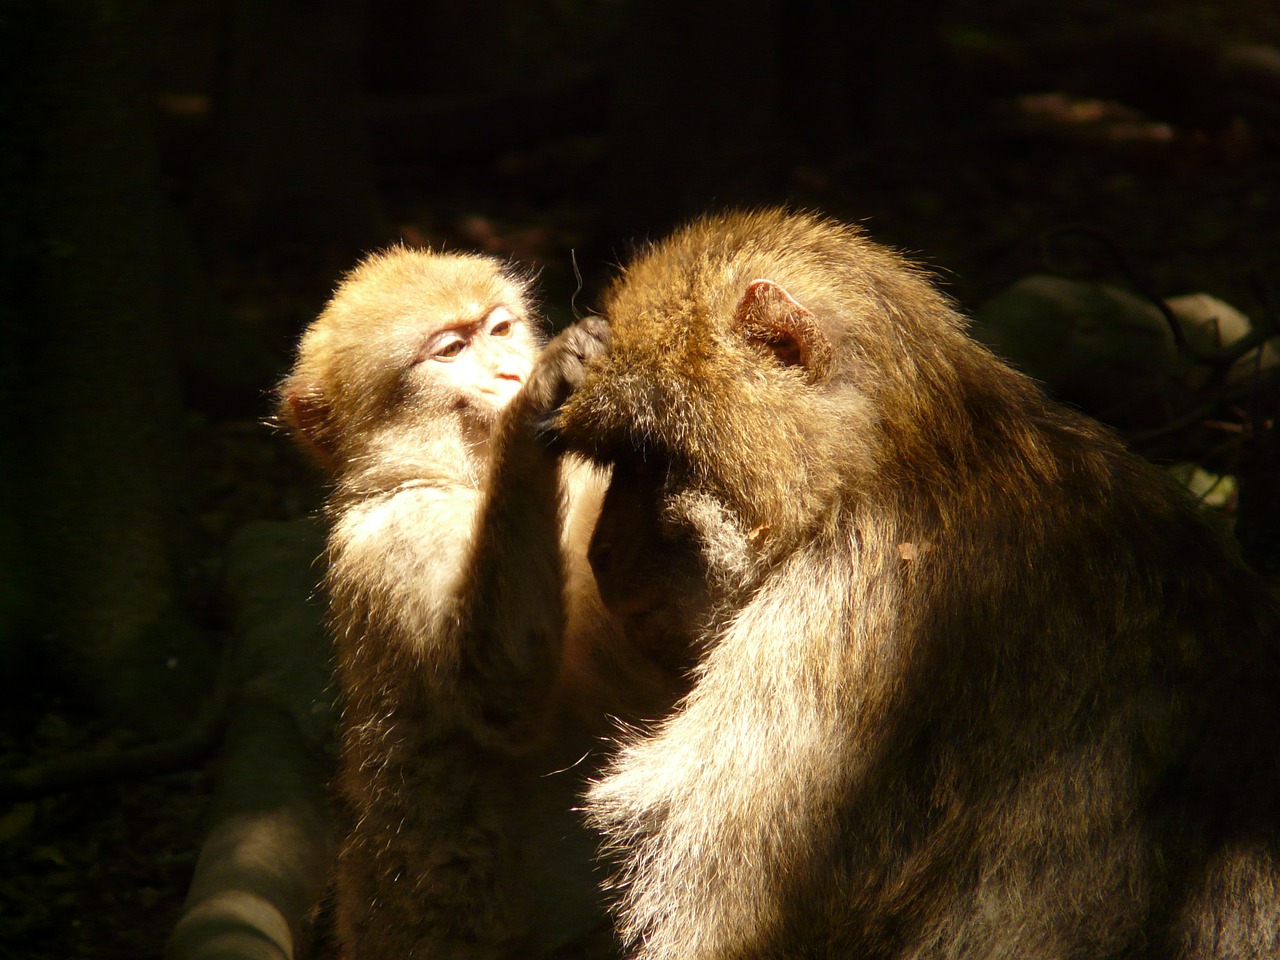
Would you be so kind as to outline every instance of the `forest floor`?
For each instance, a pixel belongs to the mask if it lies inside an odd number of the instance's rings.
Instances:
[[[1280,277],[1280,165],[1275,144],[1258,144],[1241,128],[1205,135],[1165,129],[1106,129],[1106,124],[1058,121],[1054,129],[1028,134],[1029,124],[1055,125],[1051,117],[1025,117],[1016,135],[960,138],[940,154],[884,146],[834,162],[794,167],[793,195],[806,205],[866,222],[872,235],[910,252],[939,271],[944,285],[962,305],[972,306],[1021,277],[1045,269],[1040,238],[1055,226],[1084,223],[1104,233],[1162,296],[1204,290],[1253,313],[1262,309],[1256,279]],[[0,957],[28,960],[119,960],[158,956],[179,911],[203,836],[205,809],[216,769],[212,761],[198,768],[0,806]],[[258,517],[290,515],[299,509],[300,470],[285,443],[249,420],[202,425],[194,438],[209,482],[204,513],[217,536]],[[117,733],[79,719],[58,703],[44,703],[0,732],[0,765],[11,768],[110,744]],[[545,219],[535,212],[492,208],[475,210],[494,246],[522,244],[563,269],[569,243],[549,221],[591,223],[589,209]],[[396,216],[411,224],[418,212],[408,203]]]

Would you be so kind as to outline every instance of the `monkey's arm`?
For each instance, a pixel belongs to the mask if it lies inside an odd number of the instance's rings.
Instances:
[[[553,683],[562,614],[555,459],[544,452],[546,463],[526,462],[523,477],[495,482],[490,493],[459,484],[414,483],[352,505],[336,519],[330,536],[328,585],[336,628],[339,669],[360,681],[347,684],[358,697],[377,701],[356,706],[358,715],[383,716],[405,709],[446,736],[463,727],[487,745],[519,750],[543,709]],[[429,708],[413,707],[425,694]]]
[[[559,456],[549,448],[544,425],[582,379],[585,362],[604,349],[609,331],[603,321],[591,317],[559,334],[540,354],[528,381],[503,414],[495,428],[492,475],[480,508],[463,612],[462,682],[474,686],[478,730],[510,749],[534,746],[552,701],[566,634],[566,560],[562,551],[562,532],[567,506]]]
[[[589,795],[588,812],[626,864],[643,865],[625,874],[620,932],[627,942],[644,944],[644,960],[698,960],[738,955],[783,915],[783,886],[832,845],[840,786],[867,766],[878,747],[873,739],[849,735],[850,728],[875,730],[865,719],[882,706],[890,676],[878,638],[892,631],[891,609],[859,594],[876,593],[876,574],[806,549],[787,560],[714,642],[691,694],[657,734],[628,744]],[[865,611],[855,623],[847,613],[856,606]],[[784,871],[760,868],[786,860]]]

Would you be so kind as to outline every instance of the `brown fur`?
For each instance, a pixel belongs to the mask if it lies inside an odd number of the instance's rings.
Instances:
[[[761,958],[1152,958],[1256,958],[1280,956],[1280,608],[1203,523],[1186,496],[1090,420],[1059,406],[965,335],[963,321],[918,271],[853,228],[806,215],[767,211],[701,219],[636,259],[605,299],[614,340],[563,409],[558,428],[569,447],[616,467],[591,554],[604,599],[638,635],[661,623],[701,654],[692,692],[655,731],[633,735],[589,795],[588,809],[620,858],[621,929],[638,960]]]
[[[593,867],[594,842],[573,810],[606,713],[644,712],[660,699],[658,672],[623,649],[601,603],[584,554],[606,481],[598,470],[552,453],[537,432],[577,380],[587,357],[602,350],[603,324],[588,321],[561,334],[545,349],[528,310],[524,280],[490,259],[398,249],[371,257],[349,274],[324,312],[303,336],[295,368],[281,389],[281,416],[332,472],[327,584],[343,705],[338,789],[352,816],[336,877],[337,933],[348,960],[382,960],[561,956],[607,956],[614,953]],[[468,382],[456,365],[432,363],[431,346],[441,330],[470,329],[498,309],[515,318],[502,337],[476,341],[511,377],[528,376],[510,403],[485,393],[483,378]]]

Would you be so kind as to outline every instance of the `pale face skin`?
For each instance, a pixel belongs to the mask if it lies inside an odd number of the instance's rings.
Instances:
[[[444,326],[427,338],[414,362],[423,366],[422,372],[438,383],[469,399],[474,407],[496,413],[507,405],[528,379],[539,345],[536,333],[528,322],[502,304],[491,309],[478,320],[463,321]]]
[[[432,375],[454,385],[462,392],[472,392],[490,399],[496,407],[503,407],[525,382],[532,366],[532,356],[536,349],[528,324],[500,304],[491,310],[481,319],[444,327],[431,336],[423,347],[418,361],[430,364]]]

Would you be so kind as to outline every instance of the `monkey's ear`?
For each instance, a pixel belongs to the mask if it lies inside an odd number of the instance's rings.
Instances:
[[[831,371],[833,351],[815,316],[778,284],[768,279],[757,279],[748,284],[736,308],[735,317],[738,328],[750,343],[767,351],[782,365],[802,369],[810,383],[820,383],[827,379]]]
[[[294,383],[286,383],[280,394],[280,401],[277,408],[277,418],[324,468],[331,468],[335,462],[335,452],[329,432],[329,412],[327,403],[315,391],[309,390]]]

